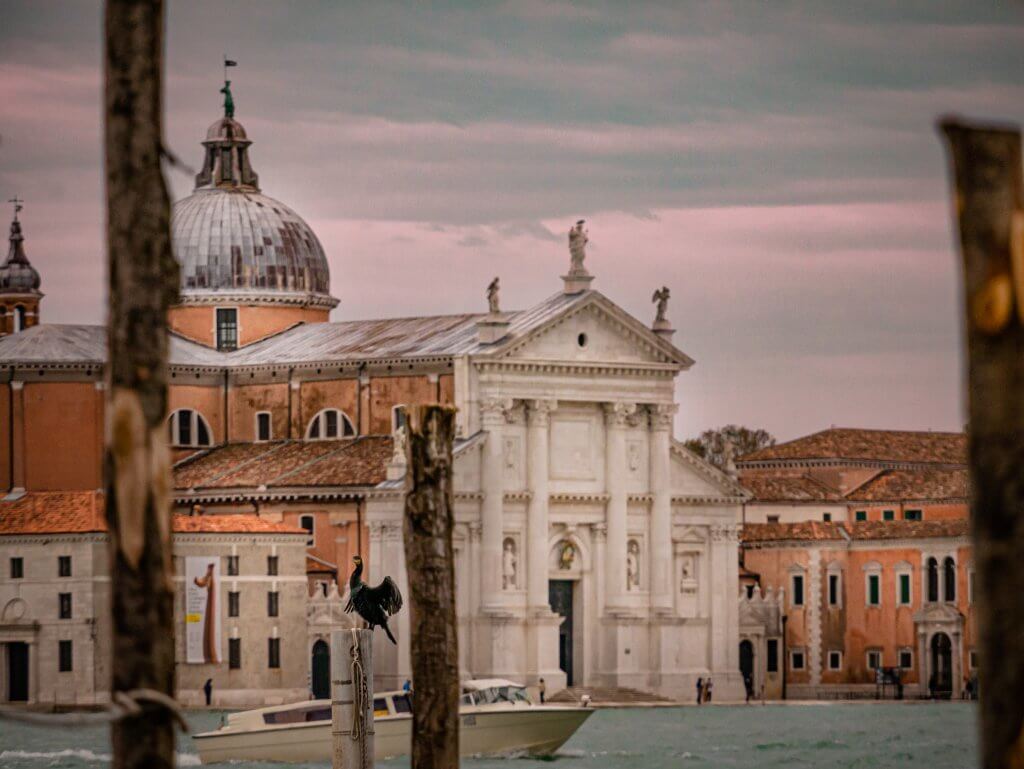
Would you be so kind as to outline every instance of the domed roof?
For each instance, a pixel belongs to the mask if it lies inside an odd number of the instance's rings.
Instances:
[[[0,293],[12,294],[39,293],[41,281],[38,271],[33,268],[26,255],[23,246],[24,238],[21,231],[21,226],[16,213],[10,228],[10,243],[8,255],[4,263],[0,267]]]
[[[173,251],[181,266],[181,293],[227,290],[236,291],[281,292],[329,295],[329,269],[323,248],[309,225],[287,206],[258,192],[214,188],[200,189],[173,206],[171,231]]]
[[[185,302],[250,301],[334,307],[338,302],[329,295],[329,269],[324,249],[309,225],[289,207],[261,193],[257,177],[247,154],[251,143],[243,126],[228,113],[211,125],[203,142],[205,150],[203,169],[197,174],[194,193],[173,205],[171,229],[173,251],[181,266],[181,295]]]

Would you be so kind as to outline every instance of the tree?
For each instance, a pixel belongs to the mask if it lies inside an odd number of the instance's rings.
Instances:
[[[684,442],[685,447],[720,469],[724,469],[727,439],[731,441],[733,449],[733,457],[738,458],[759,449],[776,444],[776,439],[764,429],[756,429],[730,424],[717,429],[706,430],[697,437]]]

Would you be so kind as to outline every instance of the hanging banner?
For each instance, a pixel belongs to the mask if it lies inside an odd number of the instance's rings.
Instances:
[[[220,575],[220,558],[216,556],[204,557],[186,557],[185,610],[186,662],[192,664],[218,664],[221,660],[221,632],[218,602]]]

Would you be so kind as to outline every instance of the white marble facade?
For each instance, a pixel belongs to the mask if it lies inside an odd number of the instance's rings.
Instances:
[[[675,376],[693,363],[664,336],[647,328],[597,292],[587,290],[516,343],[457,359],[454,366],[460,440],[456,450],[456,573],[462,673],[468,676],[502,676],[532,684],[544,677],[549,693],[565,687],[567,675],[560,667],[559,634],[563,620],[549,605],[549,586],[553,580],[572,596],[571,675],[575,686],[627,686],[681,699],[689,697],[699,676],[713,675],[718,697],[743,696],[737,658],[739,641],[737,540],[743,491],[733,480],[689,453],[672,438]],[[388,573],[407,591],[401,535],[402,483],[392,480],[367,499],[371,580]],[[407,612],[397,616],[398,649],[385,642],[374,649],[378,686],[397,686],[409,676]]]

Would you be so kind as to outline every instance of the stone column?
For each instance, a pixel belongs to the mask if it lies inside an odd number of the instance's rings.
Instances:
[[[503,526],[503,462],[502,429],[505,422],[504,412],[508,404],[501,399],[490,398],[482,401],[480,405],[482,426],[487,435],[483,450],[481,474],[481,486],[484,495],[481,506],[481,519],[482,529],[480,553],[482,591],[481,600],[483,610],[497,608],[501,603],[501,573]]]
[[[469,615],[473,616],[479,611],[481,598],[480,589],[480,546],[482,531],[482,525],[474,520],[467,525],[469,539],[468,552],[468,565],[467,576],[469,588],[468,595]]]
[[[607,535],[606,568],[606,602],[605,609],[623,607],[627,585],[626,557],[627,549],[627,538],[626,431],[628,420],[636,411],[635,404],[617,402],[605,404],[606,429],[606,446],[605,481],[608,498],[606,513]]]
[[[669,612],[673,609],[672,571],[673,558],[671,528],[671,492],[670,442],[673,417],[678,408],[675,404],[660,404],[649,407],[650,429],[649,443],[650,457],[649,463],[650,473],[649,486],[652,497],[650,523],[650,564],[652,605],[656,611]]]
[[[527,463],[528,487],[531,492],[527,510],[527,544],[526,551],[528,608],[534,613],[540,611],[545,614],[549,613],[548,582],[548,546],[549,524],[548,512],[549,500],[549,433],[550,413],[556,408],[557,402],[550,400],[535,400],[528,403]]]
[[[931,673],[930,666],[930,661],[928,654],[927,633],[923,630],[919,630],[918,635],[918,658],[917,662],[919,691],[922,696],[926,696],[929,692],[928,686]]]

